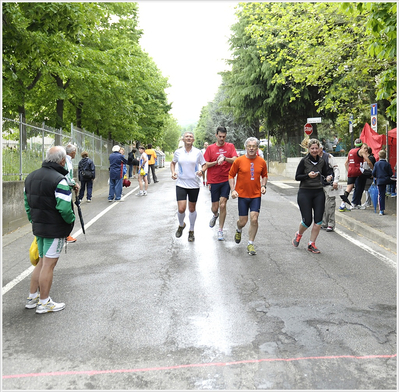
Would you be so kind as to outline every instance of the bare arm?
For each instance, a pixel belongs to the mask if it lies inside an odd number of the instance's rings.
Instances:
[[[170,170],[172,175],[172,179],[175,180],[177,179],[177,173],[175,172],[176,162],[172,161],[170,165]]]
[[[238,194],[236,190],[235,189],[235,183],[234,178],[229,178],[229,184],[231,192],[232,198],[234,199],[238,197]]]

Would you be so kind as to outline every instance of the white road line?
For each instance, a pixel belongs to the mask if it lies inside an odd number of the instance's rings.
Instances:
[[[6,294],[11,289],[25,278],[31,274],[34,269],[34,266],[30,266],[29,268],[24,271],[18,276],[2,288],[2,295]],[[118,205],[118,202],[113,202],[114,203],[101,212],[89,222],[85,225],[85,229],[89,228],[93,224],[104,215],[117,205]],[[121,198],[124,199],[139,189],[138,185],[136,188],[132,189],[129,193]],[[71,235],[76,238],[84,232],[80,229]],[[79,219],[77,215],[76,219],[75,224],[79,224]]]
[[[396,268],[397,267],[395,262],[387,257],[369,247],[369,246],[351,237],[345,233],[340,230],[335,228],[334,231],[338,234],[354,244],[355,245],[366,251],[376,257],[382,261],[386,263],[391,267]]]
[[[26,277],[29,276],[34,269],[35,268],[32,264],[29,268],[22,273],[16,278],[10,282],[2,288],[2,295],[3,295],[9,291],[12,288]]]
[[[346,234],[342,231],[336,228],[334,230],[336,233],[367,252],[376,257],[380,260],[384,262],[395,269],[397,268],[396,262],[387,257],[371,248],[367,245],[357,240]],[[298,205],[290,200],[290,203],[299,209]]]

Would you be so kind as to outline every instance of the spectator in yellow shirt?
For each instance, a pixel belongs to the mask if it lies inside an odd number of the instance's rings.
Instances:
[[[150,184],[151,180],[150,174],[152,171],[152,175],[154,183],[155,183],[159,182],[155,173],[155,161],[157,157],[155,150],[152,148],[152,144],[148,144],[146,149],[145,152],[148,156],[148,168],[149,166],[148,173],[148,184]]]

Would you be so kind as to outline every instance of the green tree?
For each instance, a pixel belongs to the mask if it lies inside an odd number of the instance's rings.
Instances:
[[[38,122],[45,121],[49,126],[59,127],[74,122],[80,127],[105,137],[124,142],[135,139],[155,141],[162,138],[162,132],[170,106],[167,101],[165,90],[169,85],[151,58],[141,48],[138,41],[142,33],[137,27],[137,3],[6,3],[3,8],[4,27],[3,32],[3,111],[12,117],[22,111],[25,117]]]
[[[244,9],[244,13],[253,19],[247,30],[256,41],[262,61],[274,66],[279,63],[282,69],[273,76],[272,82],[289,86],[293,94],[291,101],[303,100],[310,88],[317,89],[317,98],[312,97],[318,113],[336,121],[339,126],[346,130],[349,114],[353,113],[355,117],[360,117],[364,111],[375,98],[375,79],[387,65],[386,61],[380,59],[370,62],[365,61],[369,42],[365,26],[370,16],[368,12],[360,13],[356,11],[349,17],[342,9],[339,3],[258,3],[255,9],[248,4]],[[381,101],[381,106],[387,105]]]
[[[166,152],[174,152],[178,147],[179,139],[181,135],[180,128],[176,120],[173,116],[169,115],[165,122],[163,136],[162,141],[160,144],[161,149]]]
[[[226,87],[222,84],[219,88],[215,96],[214,100],[202,109],[197,127],[195,131],[196,135],[196,145],[202,147],[204,142],[213,143],[215,142],[215,134],[218,126],[224,126],[228,130],[226,141],[234,144],[237,149],[241,149],[246,139],[250,136],[254,136],[256,131],[244,121],[240,122],[236,120],[231,108],[225,105],[226,99]]]
[[[272,63],[264,60],[264,52],[274,53],[279,50],[283,44],[277,40],[273,40],[261,51],[258,37],[252,30],[253,26],[262,25],[267,22],[262,13],[260,3],[246,3],[240,5],[237,11],[238,21],[232,28],[232,35],[230,39],[230,47],[232,52],[231,71],[223,73],[223,82],[226,92],[225,105],[230,108],[237,122],[250,125],[253,131],[253,135],[259,138],[265,136],[265,132],[260,129],[267,130],[279,140],[281,140],[291,134],[298,135],[303,133],[303,127],[307,118],[316,114],[316,107],[314,102],[319,96],[316,88],[304,86],[301,99],[295,100],[295,93],[296,83],[280,80],[280,84],[276,82],[275,76],[280,74],[285,63],[283,59],[278,59]],[[266,3],[265,7],[272,12],[273,4]]]
[[[368,16],[366,20],[366,34],[369,38],[367,52],[368,56],[374,61],[375,58],[382,60],[385,65],[381,71],[376,77],[376,100],[386,100],[390,103],[386,110],[386,115],[396,123],[397,113],[397,57],[396,53],[397,49],[397,2],[387,3],[373,2],[371,3],[342,3],[342,7],[351,17],[357,12],[364,13]]]

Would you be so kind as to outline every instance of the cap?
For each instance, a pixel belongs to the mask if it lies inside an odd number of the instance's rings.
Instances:
[[[362,142],[360,138],[359,138],[355,140],[354,144],[356,147],[360,147],[362,144]]]
[[[115,152],[119,152],[120,150],[120,146],[118,145],[116,145],[112,147],[112,151]]]

